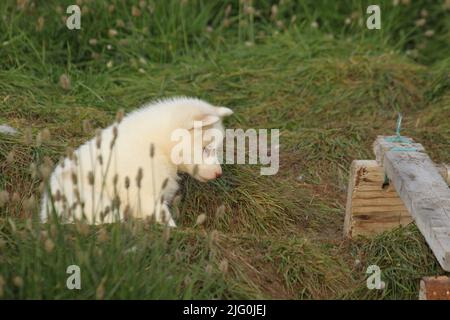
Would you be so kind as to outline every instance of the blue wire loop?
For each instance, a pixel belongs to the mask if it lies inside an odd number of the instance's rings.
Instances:
[[[411,144],[412,143],[410,139],[405,137],[401,136],[400,132],[401,130],[402,117],[401,113],[398,113],[398,116],[396,128],[396,136],[386,137],[384,141],[391,142],[407,144]],[[389,151],[400,152],[400,151],[407,152],[413,152],[417,151],[417,148],[411,147],[394,147]]]

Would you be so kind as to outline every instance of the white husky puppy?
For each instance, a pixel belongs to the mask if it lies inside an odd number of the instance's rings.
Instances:
[[[72,222],[77,219],[84,219],[93,224],[114,222],[130,216],[140,218],[152,217],[158,222],[164,222],[171,226],[176,226],[170,214],[168,205],[178,189],[178,171],[187,173],[202,182],[221,177],[222,171],[215,151],[221,148],[222,141],[218,139],[200,139],[201,147],[203,151],[203,162],[185,161],[181,162],[173,158],[173,148],[181,143],[173,141],[173,132],[178,129],[183,129],[193,137],[199,126],[219,130],[223,134],[222,118],[233,113],[231,109],[224,107],[215,107],[204,101],[194,98],[180,97],[157,101],[146,105],[124,117],[105,129],[98,131],[96,137],[86,142],[57,165],[50,177],[49,187],[42,200],[41,220],[45,221],[53,214],[61,216],[65,222]],[[191,142],[185,139],[184,144]],[[192,146],[185,146],[188,150]]]

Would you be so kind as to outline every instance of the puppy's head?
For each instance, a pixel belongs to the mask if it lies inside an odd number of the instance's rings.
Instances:
[[[172,148],[172,160],[176,160],[178,167],[178,171],[187,173],[196,179],[203,182],[218,178],[222,175],[222,171],[220,161],[222,155],[224,132],[222,121],[223,118],[234,113],[231,109],[224,107],[217,107],[211,106],[207,108],[202,107],[192,112],[187,126],[182,130],[178,136],[178,143]]]

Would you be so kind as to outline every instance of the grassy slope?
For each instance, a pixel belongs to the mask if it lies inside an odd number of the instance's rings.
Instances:
[[[434,20],[435,36],[417,59],[433,65],[422,65],[405,56],[404,51],[424,38],[416,28],[406,29],[423,5],[394,7],[383,13],[387,22],[382,31],[376,34],[361,30],[356,21],[350,26],[341,23],[350,13],[363,7],[356,1],[349,7],[298,5],[288,0],[277,12],[287,29],[277,29],[270,19],[270,6],[263,3],[254,4],[265,13],[258,19],[239,14],[236,5],[229,18],[232,24],[228,29],[222,26],[225,5],[199,1],[182,7],[171,1],[154,6],[159,16],[143,8],[141,17],[132,17],[130,8],[115,0],[116,10],[109,15],[103,2],[89,2],[90,14],[83,15],[83,32],[68,32],[61,25],[53,3],[20,12],[12,1],[0,5],[0,11],[10,17],[1,23],[8,31],[2,38],[0,81],[0,120],[22,130],[30,126],[34,134],[45,127],[50,129],[53,138],[41,146],[24,142],[23,137],[0,136],[0,188],[19,193],[19,201],[9,201],[0,215],[0,288],[5,297],[40,298],[416,298],[420,276],[442,273],[420,234],[413,226],[383,234],[374,239],[360,239],[351,243],[341,238],[348,171],[351,160],[372,158],[371,144],[376,134],[392,133],[398,110],[405,115],[403,134],[412,136],[425,145],[435,162],[448,161],[450,134],[450,93],[448,47],[442,41],[448,34],[440,3],[428,9]],[[31,177],[28,169],[31,162],[41,163],[46,155],[56,161],[68,146],[76,146],[94,133],[82,129],[83,120],[90,120],[94,126],[103,126],[111,122],[117,109],[132,110],[149,99],[173,95],[194,95],[234,109],[236,114],[226,122],[229,128],[281,128],[280,172],[275,176],[263,177],[255,166],[226,166],[223,179],[206,185],[184,178],[178,229],[169,234],[159,227],[131,223],[95,230],[82,226],[42,226],[26,220],[30,215],[29,197],[37,192],[39,180]],[[380,265],[388,288],[381,292],[368,291],[365,285],[365,269],[372,264]],[[76,292],[65,289],[65,268],[74,263],[81,266],[83,290]],[[65,72],[71,77],[71,90],[64,90],[58,86],[58,77]],[[34,32],[36,18],[45,15],[45,26],[41,32]],[[203,212],[209,217],[204,225],[195,227],[196,217]],[[108,28],[118,28],[119,35],[110,39],[107,35]],[[216,216],[216,209],[222,204],[226,207],[224,216]],[[315,18],[321,23],[318,31],[308,25]],[[116,27],[116,17],[125,20],[125,27]],[[89,38],[98,38],[98,45],[88,45]],[[207,24],[212,24],[213,32],[204,32]],[[289,22],[294,11],[298,22]],[[14,160],[6,161],[13,149]]]

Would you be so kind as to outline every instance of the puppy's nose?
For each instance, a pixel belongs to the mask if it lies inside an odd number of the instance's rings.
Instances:
[[[221,177],[222,173],[220,172],[216,172],[215,174],[216,178],[217,178]]]

